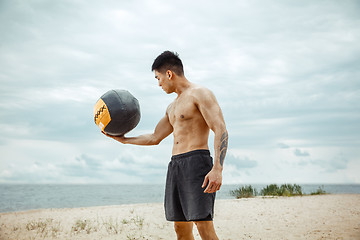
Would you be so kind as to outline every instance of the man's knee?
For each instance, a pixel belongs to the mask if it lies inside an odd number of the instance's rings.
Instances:
[[[193,235],[192,236],[193,223],[191,222],[175,222],[174,225],[175,231],[177,235],[178,239],[189,239],[190,236],[190,240]]]

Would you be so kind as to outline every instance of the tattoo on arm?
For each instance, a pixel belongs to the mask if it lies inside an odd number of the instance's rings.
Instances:
[[[225,157],[228,145],[228,136],[227,132],[224,132],[221,138],[220,143],[221,141],[220,152],[220,165],[223,166],[223,164]]]

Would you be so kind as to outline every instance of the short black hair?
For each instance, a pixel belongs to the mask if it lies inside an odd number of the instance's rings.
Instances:
[[[169,51],[165,51],[157,57],[154,61],[154,62],[152,66],[152,71],[156,70],[162,73],[163,73],[168,70],[174,71],[176,75],[183,76],[184,74],[183,65],[181,60],[179,57],[178,53]]]

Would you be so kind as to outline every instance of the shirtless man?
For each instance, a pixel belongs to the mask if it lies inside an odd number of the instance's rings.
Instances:
[[[218,239],[212,222],[214,209],[215,192],[220,189],[222,182],[222,171],[228,143],[228,136],[222,112],[214,95],[211,91],[188,81],[184,75],[182,62],[176,53],[165,51],[155,59],[152,68],[160,86],[167,94],[176,93],[177,97],[168,107],[165,115],[158,123],[153,133],[132,137],[120,137],[108,136],[124,144],[147,145],[156,145],[173,132],[174,140],[171,160],[168,167],[165,195],[165,213],[168,221],[174,221],[174,226],[178,239],[194,239],[192,231],[195,222],[202,239]],[[208,142],[210,128],[215,133],[214,146],[215,158],[213,162],[209,151]]]

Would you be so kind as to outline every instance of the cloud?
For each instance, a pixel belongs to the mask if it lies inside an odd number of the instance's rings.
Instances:
[[[277,146],[282,149],[287,149],[291,147],[286,144],[282,143],[278,143]]]
[[[89,156],[86,154],[82,154],[73,160],[62,164],[58,164],[57,166],[60,170],[65,176],[87,177],[100,178],[102,174],[99,170],[101,169],[101,163],[100,159],[96,159],[93,157]]]
[[[294,155],[298,157],[303,157],[310,156],[310,154],[306,151],[302,151],[299,149],[295,149],[294,151]]]
[[[257,167],[258,164],[257,161],[249,159],[248,157],[239,157],[232,155],[234,154],[229,153],[226,157],[226,164],[232,165],[236,167],[236,168],[240,170],[249,169]]]
[[[150,175],[156,175],[165,170],[167,166],[163,163],[157,161],[150,156],[149,155],[137,156],[128,152],[127,154],[122,155],[111,161],[105,161],[102,167],[108,171],[118,171],[130,174],[144,177]]]
[[[8,165],[6,169],[0,169],[0,182],[15,183],[59,183],[58,180],[62,181],[65,179],[62,179],[57,166],[51,163],[45,164],[45,165],[38,162],[32,162],[34,163],[29,163],[25,165],[18,165],[12,164]]]
[[[347,158],[342,154],[338,154],[335,156],[331,157],[328,159],[311,159],[303,160],[298,164],[301,165],[313,165],[318,166],[326,172],[332,173],[340,171],[345,170],[347,169],[350,162],[349,158]]]
[[[65,183],[127,183],[131,184],[136,183],[146,183],[150,182],[155,183],[163,182],[166,175],[166,166],[165,162],[160,162],[150,156],[142,156],[134,158],[128,153],[114,159],[109,159],[105,160],[100,157],[91,156],[87,154],[82,154],[64,162],[57,162],[53,163],[46,161],[41,162],[37,161],[21,167],[15,164],[10,165],[4,170],[0,170],[0,182],[23,183],[27,183],[35,181],[39,183],[58,183],[58,181]]]
[[[140,182],[158,175],[161,168],[157,160],[171,154],[171,139],[160,151],[136,148],[147,160],[136,155],[117,153],[131,147],[114,145],[103,139],[93,121],[93,106],[99,97],[108,90],[117,88],[129,90],[140,102],[142,118],[137,128],[130,135],[152,131],[165,112],[167,106],[176,96],[162,93],[150,69],[153,60],[158,54],[167,49],[179,52],[184,64],[186,77],[190,80],[213,90],[222,108],[229,132],[230,140],[229,147],[240,152],[236,157],[229,155],[228,164],[237,169],[248,169],[250,175],[255,173],[263,164],[259,158],[249,157],[254,150],[262,156],[275,146],[282,152],[273,152],[266,158],[269,163],[275,165],[277,159],[296,157],[314,158],[314,148],[319,147],[330,149],[336,147],[353,153],[348,162],[354,161],[359,145],[360,97],[359,90],[360,39],[359,18],[359,4],[355,1],[301,2],[231,1],[226,4],[201,1],[184,1],[176,3],[157,1],[133,1],[127,2],[111,0],[90,4],[80,1],[63,1],[49,4],[45,1],[0,1],[0,28],[4,34],[0,40],[0,81],[1,85],[0,104],[0,149],[4,155],[0,162],[0,170],[4,175],[20,181],[28,179],[34,182],[51,181],[57,177],[59,181],[108,181],[111,176],[118,181],[129,179]],[[25,160],[32,166],[33,171],[18,172]],[[333,171],[342,175],[334,168],[342,169],[345,163],[337,165],[330,160]],[[60,174],[46,174],[47,167],[54,167]],[[121,173],[117,179],[111,172],[111,165]],[[96,152],[107,150],[106,160]],[[51,166],[45,162],[56,152]],[[299,146],[293,152],[286,150],[291,146]],[[65,148],[61,154],[58,149],[57,143]],[[102,141],[102,150],[95,145]],[[166,33],[158,27],[172,30]],[[153,160],[155,165],[147,165]]]

